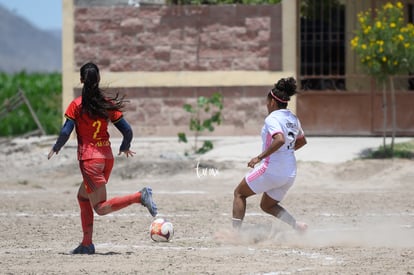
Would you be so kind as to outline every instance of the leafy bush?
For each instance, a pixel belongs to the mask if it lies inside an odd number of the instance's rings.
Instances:
[[[213,144],[210,140],[205,140],[202,146],[198,149],[198,139],[200,135],[203,131],[207,130],[211,132],[214,131],[214,124],[221,125],[222,116],[221,111],[223,107],[223,102],[222,104],[223,96],[219,93],[214,93],[211,97],[207,97],[201,96],[197,98],[197,102],[194,106],[189,104],[184,104],[183,109],[187,112],[191,114],[190,119],[189,125],[189,129],[194,132],[194,146],[193,148],[195,153],[200,154],[205,153],[213,148]],[[187,143],[188,141],[185,133],[178,133],[179,142],[183,142]],[[210,111],[212,113],[210,116]]]
[[[29,74],[25,72],[21,72],[13,75],[9,75],[4,73],[0,73],[0,108],[4,105],[5,101],[18,93],[19,89],[23,90],[31,105],[39,119],[42,126],[47,134],[58,134],[62,121],[62,113],[61,100],[62,94],[61,73],[44,74],[36,73]],[[12,111],[6,116],[1,118],[0,127],[0,136],[15,136],[22,135],[37,129],[37,126],[26,105],[23,104],[16,109]]]

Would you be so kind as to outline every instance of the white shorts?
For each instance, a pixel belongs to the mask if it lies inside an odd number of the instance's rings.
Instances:
[[[251,190],[257,194],[262,193],[266,193],[270,197],[275,200],[280,202],[285,196],[287,192],[293,184],[296,176],[280,176],[276,174],[265,173],[266,168],[262,166],[259,166],[251,172],[244,177],[246,181]]]

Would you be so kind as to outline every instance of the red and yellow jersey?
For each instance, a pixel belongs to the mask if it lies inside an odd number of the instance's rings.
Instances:
[[[77,135],[78,145],[78,159],[82,160],[98,158],[113,158],[110,141],[109,142],[108,124],[108,120],[104,118],[92,118],[81,110],[82,97],[80,96],[73,100],[68,107],[65,113],[66,118],[74,121]],[[121,119],[123,115],[121,111],[108,111],[109,120],[114,123]]]

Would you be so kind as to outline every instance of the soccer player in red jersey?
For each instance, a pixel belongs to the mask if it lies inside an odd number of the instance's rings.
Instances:
[[[80,208],[80,212],[83,234],[83,239],[80,245],[70,253],[75,254],[95,254],[95,248],[92,242],[93,224],[94,217],[93,208],[98,215],[104,215],[121,209],[135,203],[140,203],[147,208],[152,216],[157,216],[157,207],[152,198],[152,191],[151,187],[145,187],[140,191],[129,195],[116,197],[107,200],[106,186],[113,167],[114,161],[107,129],[110,120],[122,134],[123,138],[118,155],[124,154],[128,158],[136,153],[130,150],[130,145],[133,135],[131,127],[124,118],[121,110],[124,106],[125,101],[117,95],[112,98],[106,98],[99,87],[100,77],[99,69],[95,63],[87,63],[80,68],[80,79],[83,84],[82,95],[73,100],[68,107],[65,113],[66,120],[60,132],[58,139],[48,155],[48,159],[57,154],[69,138],[74,128],[76,128],[79,166],[83,177],[83,182],[79,188],[77,196]]]

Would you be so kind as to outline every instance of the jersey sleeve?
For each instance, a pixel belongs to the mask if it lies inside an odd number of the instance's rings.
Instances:
[[[283,133],[283,130],[279,122],[276,118],[272,117],[267,117],[265,120],[265,124],[268,134],[269,134],[273,137],[274,135],[279,133]]]
[[[118,122],[123,118],[123,114],[121,110],[117,109],[119,110],[114,110],[108,111],[108,117],[110,121],[114,124]],[[110,104],[115,104],[109,99],[107,99],[107,102]]]
[[[65,115],[66,118],[72,120],[76,120],[76,115],[78,112],[78,106],[79,108],[78,100],[73,100],[69,105],[66,110]]]
[[[111,122],[115,124],[116,123],[120,121],[123,117],[123,113],[120,111],[113,111],[109,112],[109,118]]]

